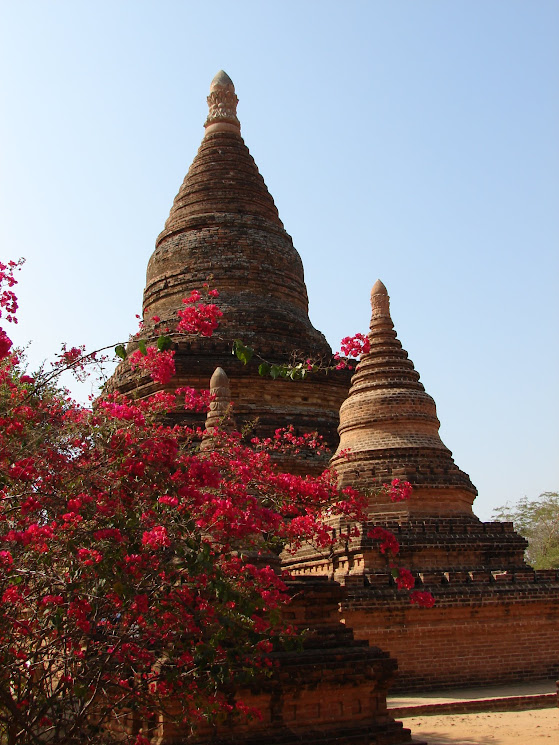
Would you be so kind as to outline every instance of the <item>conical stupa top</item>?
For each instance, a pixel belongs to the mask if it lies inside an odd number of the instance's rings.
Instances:
[[[340,445],[331,463],[338,475],[340,487],[351,486],[365,491],[374,490],[396,478],[410,482],[414,489],[411,502],[392,506],[381,497],[372,497],[371,512],[405,511],[419,515],[471,514],[471,504],[477,492],[467,476],[454,463],[451,453],[441,441],[435,402],[425,391],[413,364],[397,337],[390,314],[388,293],[383,283],[377,280],[371,294],[372,311],[369,336],[370,351],[362,356],[352,380],[349,394],[340,411]]]
[[[215,394],[222,391],[227,393],[229,389],[229,381],[228,377],[223,368],[218,366],[215,370],[210,380],[210,392]]]
[[[386,287],[383,282],[378,278],[371,291],[371,298],[375,295],[380,294],[388,296]]]
[[[234,85],[232,80],[228,74],[224,70],[220,70],[214,77],[210,85],[210,89],[211,91],[217,88],[230,88],[234,93]]]
[[[323,335],[314,329],[308,317],[308,300],[301,260],[282,224],[272,197],[240,133],[240,127],[236,114],[237,97],[231,78],[221,70],[213,79],[208,97],[209,111],[204,138],[177,195],[148,266],[144,300],[144,320],[157,316],[164,322],[175,317],[183,299],[209,279],[220,292],[219,304],[224,313],[220,327],[221,334],[257,346],[260,352],[288,354],[297,349],[316,357],[329,357],[331,351]]]

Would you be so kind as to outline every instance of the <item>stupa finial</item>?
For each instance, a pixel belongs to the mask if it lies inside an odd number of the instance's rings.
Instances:
[[[389,297],[385,286],[380,279],[377,279],[371,291],[371,299],[372,313],[371,324],[380,319],[390,319],[390,308]]]
[[[207,99],[209,109],[209,113],[205,123],[206,133],[213,131],[240,131],[240,123],[236,115],[238,99],[235,93],[235,88],[231,79],[224,70],[220,70],[213,79],[210,86],[210,93]]]

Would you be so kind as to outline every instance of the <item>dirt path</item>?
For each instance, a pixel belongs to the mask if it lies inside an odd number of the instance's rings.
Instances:
[[[401,719],[405,727],[411,729],[414,739],[427,741],[428,745],[537,745],[546,743],[550,745],[559,743],[559,708],[550,708],[525,711],[476,713],[410,717]]]

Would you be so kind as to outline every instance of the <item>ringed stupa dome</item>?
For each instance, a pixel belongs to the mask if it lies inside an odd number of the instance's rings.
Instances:
[[[229,378],[236,421],[241,428],[244,422],[258,420],[256,431],[264,436],[291,423],[299,432],[318,431],[335,448],[338,411],[350,385],[347,371],[296,381],[261,379],[256,360],[245,367],[231,353],[233,339],[240,339],[273,365],[288,362],[292,355],[330,362],[333,353],[324,336],[312,326],[308,313],[308,299],[301,259],[283,225],[273,199],[241,135],[235,88],[229,76],[220,70],[211,83],[204,138],[180,188],[148,264],[143,303],[143,319],[148,333],[154,316],[160,318],[159,327],[169,326],[175,346],[176,376],[167,387],[186,385],[204,389],[217,366],[223,368]],[[217,302],[223,313],[218,331],[209,339],[180,337],[172,332],[178,310],[183,308],[182,300],[207,282],[220,292]],[[121,365],[113,381],[122,392],[143,396],[158,388],[149,378],[138,378]],[[204,424],[203,416],[186,415],[195,423]]]
[[[330,358],[331,350],[323,335],[312,326],[308,316],[308,301],[302,262],[280,220],[276,206],[242,137],[236,113],[237,99],[233,83],[223,70],[212,81],[208,98],[209,113],[205,123],[204,139],[177,195],[148,265],[143,307],[145,321],[156,314],[164,321],[172,318],[181,305],[182,299],[209,279],[220,292],[219,304],[224,313],[220,333],[257,347],[260,354],[287,355],[297,349]]]
[[[439,516],[457,515],[472,516],[472,504],[477,492],[466,473],[460,470],[453,461],[451,452],[441,441],[435,402],[425,391],[419,376],[396,334],[390,314],[388,292],[379,279],[373,287],[371,294],[372,314],[369,333],[370,351],[362,356],[352,380],[350,391],[340,410],[339,447],[331,462],[338,475],[340,486],[352,486],[364,491],[373,491],[396,478],[412,483],[413,491],[409,502],[391,503],[387,497],[373,496],[370,501],[371,514],[398,513]]]

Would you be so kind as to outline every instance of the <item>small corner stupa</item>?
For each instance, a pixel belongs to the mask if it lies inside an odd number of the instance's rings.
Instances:
[[[358,525],[359,533],[327,556],[308,545],[285,559],[285,565],[300,576],[327,575],[346,585],[347,595],[341,603],[342,618],[353,628],[356,636],[389,651],[398,660],[399,674],[395,687],[405,690],[489,684],[556,677],[559,667],[559,637],[555,631],[559,618],[559,574],[556,570],[534,571],[524,563],[525,539],[514,532],[512,523],[480,522],[471,509],[477,492],[467,475],[458,468],[439,436],[439,423],[434,400],[426,393],[411,360],[397,338],[390,315],[389,296],[383,282],[377,281],[371,293],[370,349],[359,361],[348,396],[340,409],[340,444],[331,462],[341,487],[352,486],[369,495],[368,522]],[[437,604],[429,609],[411,605],[407,591],[398,588],[394,578],[400,566],[412,571],[416,590],[432,592]],[[382,555],[377,541],[367,535],[374,525],[393,532],[400,546],[396,557]],[[395,479],[410,482],[413,488],[410,500],[391,502],[390,490],[381,488]],[[340,519],[332,528],[349,532]]]
[[[472,512],[472,503],[477,493],[468,476],[455,465],[451,453],[441,440],[435,402],[425,391],[413,364],[397,337],[390,314],[389,298],[385,285],[378,279],[371,292],[372,312],[369,335],[370,351],[362,356],[352,380],[350,391],[340,410],[339,447],[330,464],[338,475],[340,487],[351,486],[365,492],[376,490],[395,479],[411,482],[413,488],[411,499],[393,504],[385,492],[370,498],[370,513],[378,518],[383,515],[401,520],[406,516],[452,515],[475,518]]]
[[[221,367],[217,367],[210,380],[209,392],[212,397],[206,417],[205,428],[200,446],[202,450],[213,450],[215,446],[215,435],[217,431],[228,432],[234,429],[235,425],[234,418],[232,412],[232,404],[229,380],[226,373]]]
[[[269,437],[278,428],[291,424],[298,433],[317,431],[331,447],[335,447],[339,407],[347,394],[350,378],[347,370],[309,381],[266,380],[260,377],[255,359],[246,367],[232,356],[232,341],[239,339],[271,364],[287,363],[293,355],[330,362],[333,352],[322,334],[313,327],[308,314],[308,301],[302,262],[278,214],[276,206],[241,135],[235,88],[229,76],[221,70],[211,82],[204,138],[180,188],[148,264],[143,303],[143,322],[148,335],[154,327],[153,317],[159,318],[158,329],[169,327],[175,350],[176,376],[169,384],[169,388],[186,385],[203,390],[216,367],[221,367],[229,377],[235,416],[239,428],[255,423],[255,433]],[[208,282],[220,292],[217,302],[223,314],[218,331],[210,338],[185,338],[173,333],[177,311],[183,308],[182,300]],[[140,378],[121,365],[112,382],[122,392],[142,397],[159,388],[149,377]],[[177,412],[177,418],[203,427],[204,416]],[[295,462],[287,464],[290,470],[298,470]],[[312,465],[301,464],[302,469],[312,470]],[[320,472],[325,464],[316,467]]]

